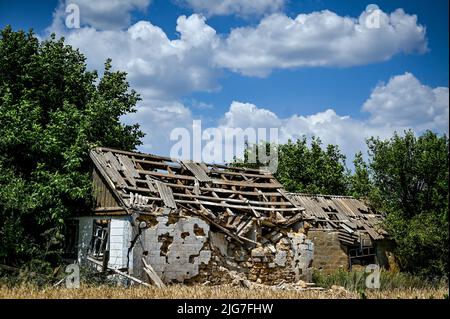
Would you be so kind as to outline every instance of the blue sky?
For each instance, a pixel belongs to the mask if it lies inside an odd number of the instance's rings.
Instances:
[[[364,148],[364,138],[370,135],[388,136],[395,130],[411,128],[418,132],[429,129],[442,133],[448,133],[448,73],[449,67],[448,0],[427,1],[411,0],[370,1],[292,0],[260,1],[261,7],[250,6],[241,0],[229,5],[230,0],[205,1],[201,0],[134,0],[105,11],[103,0],[96,5],[84,0],[74,1],[80,7],[81,29],[70,29],[63,26],[65,2],[51,1],[0,1],[0,27],[10,24],[15,29],[32,29],[44,39],[51,31],[66,37],[70,43],[86,53],[89,67],[100,68],[105,57],[112,56],[114,65],[130,73],[130,81],[134,88],[143,95],[143,101],[138,107],[138,114],[128,117],[124,121],[138,121],[147,133],[142,151],[167,154],[173,143],[167,138],[174,127],[189,127],[194,119],[202,119],[205,126],[224,127],[276,126],[280,128],[280,141],[304,135],[321,137],[325,143],[339,143],[349,159],[356,150]],[[387,16],[385,32],[376,34],[369,30],[359,30],[358,19],[372,2]],[[308,25],[295,18],[301,14],[309,18]],[[398,9],[403,9],[402,14],[390,15]],[[321,20],[333,22],[324,27]],[[231,43],[232,34],[240,40]],[[163,52],[164,58],[157,56],[157,52]],[[136,40],[137,33],[143,40]],[[184,15],[186,20],[178,19]]]

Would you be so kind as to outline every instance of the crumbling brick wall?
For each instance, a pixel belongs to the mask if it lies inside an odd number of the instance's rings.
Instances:
[[[333,272],[339,269],[348,270],[348,257],[346,247],[342,245],[338,238],[338,231],[314,230],[309,230],[308,237],[314,244],[314,253],[312,267],[326,273]]]
[[[148,227],[142,231],[140,240],[136,243],[134,255],[134,275],[145,279],[144,273],[138,268],[143,266],[140,260],[143,256],[165,283],[201,283],[222,284],[231,282],[233,278],[233,273],[259,283],[276,284],[283,282],[295,282],[301,279],[311,281],[311,270],[314,245],[304,234],[293,231],[283,232],[274,231],[268,236],[259,239],[259,244],[241,244],[234,240],[229,238],[220,230],[214,229],[205,221],[195,216],[183,216],[175,217],[169,214],[159,216],[147,221]],[[254,229],[255,237],[260,237],[258,229]]]

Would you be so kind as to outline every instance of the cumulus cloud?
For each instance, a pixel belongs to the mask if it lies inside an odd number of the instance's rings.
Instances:
[[[53,28],[57,25],[61,26],[61,22],[60,18],[64,16],[67,6],[73,4],[78,6],[80,14],[80,25],[92,27],[98,29],[119,29],[129,27],[131,20],[131,13],[136,10],[143,11],[147,10],[151,2],[151,0],[79,0],[60,0],[59,7],[55,10],[54,17]]]
[[[177,3],[190,7],[196,12],[202,13],[208,16],[221,15],[231,15],[246,16],[255,15],[259,16],[268,13],[278,12],[282,9],[285,3],[285,0],[254,0],[250,1],[246,0],[178,0]]]
[[[412,125],[420,129],[424,129],[428,127],[434,127],[444,131],[447,128],[449,115],[449,89],[445,87],[432,88],[423,84],[409,72],[404,74],[392,77],[387,84],[382,83],[375,88],[368,99],[363,106],[364,111],[370,112],[370,122],[376,124],[381,124],[387,122],[399,125]]]
[[[380,10],[379,27],[375,28],[365,22],[369,11],[364,11],[358,19],[339,16],[331,11],[325,11],[302,14],[293,19],[283,14],[273,14],[262,19],[258,26],[233,29],[229,34],[217,34],[216,30],[206,23],[206,18],[199,14],[179,17],[176,22],[177,37],[171,40],[162,29],[148,21],[140,21],[124,29],[106,29],[96,28],[96,23],[76,29],[69,29],[64,26],[65,12],[58,9],[55,14],[54,22],[48,30],[66,37],[67,42],[78,48],[86,55],[89,66],[101,70],[106,58],[111,57],[115,67],[128,72],[131,84],[139,91],[150,98],[155,99],[179,98],[195,91],[213,91],[219,89],[218,80],[223,70],[227,69],[251,76],[266,76],[274,69],[334,66],[346,67],[386,60],[399,53],[425,52],[427,47],[424,27],[418,24],[416,15],[407,15],[401,8],[388,15]],[[120,1],[113,2],[120,11],[129,13],[131,8],[147,6],[149,1],[139,0],[126,5]],[[105,19],[108,15],[102,10],[106,5],[92,4],[99,14],[103,12]]]
[[[407,14],[401,9],[397,9],[389,15],[378,9],[377,24],[370,22],[372,11],[363,11],[358,19],[340,16],[328,10],[306,14],[300,14],[294,19],[282,14],[273,14],[262,19],[257,27],[245,27],[233,29],[223,42],[217,53],[216,60],[219,65],[250,76],[265,76],[272,70],[277,68],[316,67],[324,67],[329,66],[346,67],[388,60],[395,55],[401,53],[425,52],[427,48],[426,31],[424,27],[417,23],[417,16]]]
[[[146,98],[157,99],[177,98],[193,91],[211,91],[218,88],[217,80],[220,70],[214,67],[211,55],[217,45],[216,31],[205,23],[205,18],[199,15],[192,15],[188,17],[180,16],[177,20],[177,25],[176,29],[180,37],[171,41],[162,29],[146,21],[139,21],[125,30],[98,30],[88,27],[68,31],[63,33],[68,43],[80,49],[86,56],[89,67],[95,69],[102,70],[104,61],[108,58],[112,58],[114,67],[127,72],[132,86]]]
[[[363,104],[362,110],[370,113],[369,119],[364,120],[356,119],[346,115],[338,115],[335,110],[330,109],[309,115],[299,115],[295,114],[286,118],[281,118],[273,112],[250,103],[245,103],[234,101],[221,120],[219,127],[223,130],[230,127],[251,128],[279,128],[279,143],[286,143],[288,139],[294,140],[305,136],[309,138],[313,136],[319,137],[326,144],[338,144],[350,160],[357,151],[366,149],[365,138],[372,136],[377,136],[381,138],[389,138],[395,130],[400,133],[408,129],[413,129],[417,134],[427,129],[440,133],[448,133],[449,115],[449,91],[447,87],[432,88],[424,85],[410,73],[393,77],[386,85],[381,84],[374,89],[367,101]]]
[[[67,42],[82,51],[87,57],[87,62],[90,68],[101,70],[107,57],[113,58],[113,67],[127,72],[131,86],[142,94],[143,100],[138,107],[138,113],[125,117],[124,122],[139,122],[147,134],[142,151],[169,154],[170,132],[175,127],[191,127],[193,118],[190,109],[178,101],[194,91],[213,91],[219,89],[218,79],[225,68],[251,76],[265,76],[273,69],[284,68],[338,66],[344,67],[386,60],[399,53],[425,52],[427,48],[425,28],[418,24],[416,16],[407,14],[401,9],[389,14],[381,12],[379,28],[369,28],[365,22],[368,12],[364,11],[359,18],[341,17],[329,11],[300,14],[294,19],[278,13],[264,17],[257,26],[233,29],[229,34],[219,34],[206,23],[206,18],[199,14],[178,17],[176,27],[177,35],[173,40],[159,27],[148,21],[142,21],[123,27],[130,22],[127,16],[132,10],[144,8],[150,2],[141,0],[125,5],[122,1],[113,2],[124,15],[115,26],[108,26],[95,19],[95,14],[107,16],[101,5],[81,2],[81,12],[84,6],[93,12],[80,29],[67,29],[64,25],[64,11],[55,11],[54,24],[48,29],[66,37]],[[233,102],[228,111],[217,122],[217,126],[224,129],[228,127],[279,127],[281,142],[307,134],[321,137],[324,142],[342,145],[346,155],[364,147],[364,137],[375,135],[386,137],[395,129],[400,130],[411,126],[415,129],[430,128],[442,129],[444,124],[448,125],[448,88],[430,88],[422,84],[410,74],[405,74],[375,88],[362,109],[369,113],[369,119],[362,121],[338,114],[332,109],[310,115],[296,115],[286,118],[279,117],[276,113],[249,103]],[[396,110],[408,108],[402,118]]]
[[[168,155],[173,144],[170,140],[170,132],[176,128],[191,128],[193,119],[190,109],[179,102],[170,100],[147,100],[140,104],[135,113],[125,115],[121,120],[127,124],[139,123],[146,135],[143,139],[143,144],[140,148],[141,151],[150,153]]]

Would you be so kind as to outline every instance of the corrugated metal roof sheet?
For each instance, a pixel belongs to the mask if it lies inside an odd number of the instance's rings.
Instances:
[[[358,199],[348,196],[320,195],[315,195],[296,193],[289,193],[288,196],[295,202],[305,207],[306,213],[311,213],[322,220],[326,220],[326,222],[334,228],[342,230],[345,229],[345,233],[350,229],[360,230],[367,233],[374,239],[382,239],[385,231],[379,228],[382,219],[382,215],[371,211],[368,206]]]

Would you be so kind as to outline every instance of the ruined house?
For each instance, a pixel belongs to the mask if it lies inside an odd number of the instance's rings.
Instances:
[[[102,271],[115,271],[143,281],[161,281],[165,283],[183,283],[208,282],[212,284],[226,283],[233,279],[229,273],[238,273],[249,280],[266,284],[276,284],[282,281],[310,280],[314,245],[306,236],[304,227],[307,221],[311,221],[315,218],[287,195],[282,186],[270,173],[256,169],[180,161],[165,157],[97,147],[90,152],[93,168],[93,189],[95,200],[94,210],[72,220],[72,228],[79,263],[91,265]]]
[[[289,193],[288,197],[296,204],[305,208],[306,212],[314,217],[308,232],[308,237],[314,244],[315,251],[312,266],[316,269],[326,272],[332,272],[338,269],[349,270],[370,264],[376,264],[386,269],[395,266],[395,259],[392,253],[393,245],[386,232],[381,226],[383,218],[382,214],[373,210],[362,201],[349,196],[317,195],[294,193]]]
[[[350,197],[296,194],[287,193],[271,173],[257,169],[180,161],[165,157],[105,148],[96,148],[91,151],[94,204],[93,210],[71,220],[69,234],[78,262],[95,267],[100,271],[120,273],[136,281],[170,283],[201,283],[222,284],[234,280],[231,274],[236,273],[251,281],[271,285],[285,282],[310,281],[313,267],[325,271],[335,270],[339,268],[349,269],[356,265],[376,262],[383,265],[388,263],[383,248],[385,232],[378,226],[382,216],[373,212],[361,202]]]

